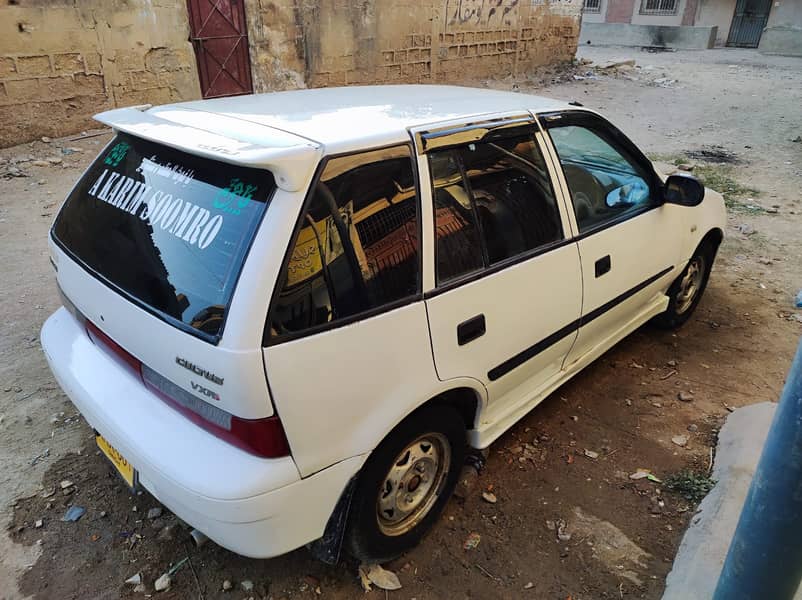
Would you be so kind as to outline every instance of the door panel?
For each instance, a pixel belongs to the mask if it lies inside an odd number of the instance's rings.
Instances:
[[[188,0],[188,7],[190,26],[190,39],[195,50],[203,99],[252,93],[251,68],[243,0]]]
[[[649,309],[653,301],[662,296],[675,275],[675,268],[679,259],[679,245],[676,241],[676,232],[681,230],[678,212],[672,207],[662,206],[651,210],[581,239],[578,244],[582,262],[582,275],[585,282],[581,326],[578,338],[566,362],[568,366],[599,346],[610,344],[630,321]],[[609,256],[609,270],[596,276],[596,261]]]
[[[583,284],[583,299],[579,335],[566,361],[567,368],[587,355],[607,348],[638,322],[650,315],[665,297],[664,292],[676,274],[681,245],[676,238],[684,231],[681,209],[661,203],[660,181],[649,162],[623,134],[599,116],[579,110],[543,116],[549,133],[550,154],[562,169],[559,177],[563,190],[573,209],[573,224],[577,232]]]
[[[553,187],[554,167],[542,157],[542,135],[534,134],[531,124],[500,132],[476,132],[458,127],[452,144],[447,133],[438,132],[439,148],[431,149],[418,164],[422,179],[432,181],[432,212],[434,219],[433,251],[436,288],[427,292],[426,301],[436,370],[441,381],[468,376],[483,382],[488,391],[488,408],[479,429],[530,403],[545,383],[559,374],[563,361],[575,338],[581,307],[582,285],[578,249],[570,238],[566,207]]]
[[[536,390],[557,373],[576,336],[576,325],[581,306],[582,288],[577,247],[570,243],[561,247],[438,295],[426,301],[438,377],[443,380],[470,375],[485,384],[491,404],[504,403],[504,397]],[[485,316],[485,334],[464,345],[458,343],[458,326],[480,314]]]

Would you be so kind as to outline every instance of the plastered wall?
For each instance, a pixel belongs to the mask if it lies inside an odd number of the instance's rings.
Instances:
[[[147,103],[155,104],[199,97],[200,93],[194,56],[188,37],[187,8],[183,0],[0,0],[0,146],[8,146],[44,136],[58,136],[76,132],[97,125],[90,116],[107,108]]]
[[[376,83],[418,83],[455,82],[493,76],[522,75],[540,65],[572,60],[576,50],[582,0],[272,0],[246,0],[255,90]]]

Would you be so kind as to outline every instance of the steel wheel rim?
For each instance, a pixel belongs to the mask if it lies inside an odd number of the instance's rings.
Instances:
[[[413,529],[430,511],[440,496],[450,469],[451,457],[451,449],[447,438],[439,433],[428,433],[419,437],[405,447],[396,458],[381,483],[378,491],[376,504],[378,526],[382,533],[389,536],[403,535]]]
[[[676,310],[677,314],[682,314],[690,308],[698,295],[701,288],[704,276],[705,262],[703,256],[696,256],[690,262],[680,282],[676,304]]]

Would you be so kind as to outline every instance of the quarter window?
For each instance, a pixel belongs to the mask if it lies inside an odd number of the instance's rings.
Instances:
[[[437,279],[441,283],[487,266],[491,266],[561,240],[563,235],[559,213],[544,160],[528,131],[453,148],[434,151],[429,157],[434,187],[435,219],[437,243]]]
[[[578,226],[581,233],[614,220],[623,218],[653,204],[649,182],[650,178],[646,170],[642,167],[601,128],[592,128],[575,125],[550,127],[549,133],[559,157],[570,193]]]
[[[418,203],[409,146],[400,146],[330,159],[314,186],[285,269],[286,273],[271,313],[271,333],[274,337],[306,330],[359,314],[415,295],[419,288]]]

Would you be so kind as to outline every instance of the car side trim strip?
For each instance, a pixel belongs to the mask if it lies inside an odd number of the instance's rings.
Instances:
[[[548,336],[503,362],[489,371],[487,376],[490,381],[495,381],[536,356],[545,350],[578,330],[650,285],[671,271],[675,267],[668,267],[650,277],[604,304],[561,328]]]

